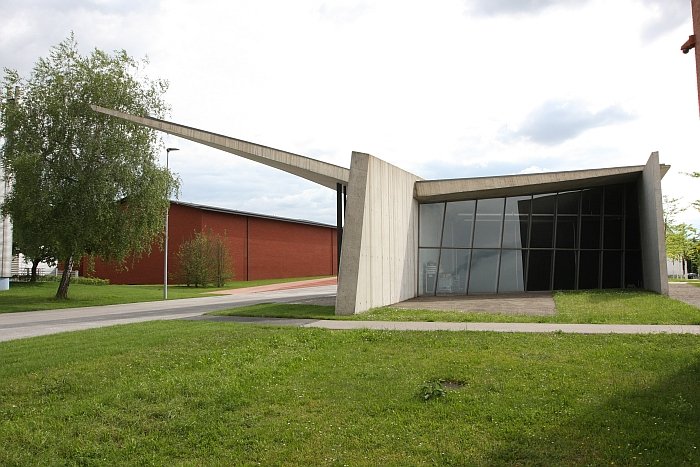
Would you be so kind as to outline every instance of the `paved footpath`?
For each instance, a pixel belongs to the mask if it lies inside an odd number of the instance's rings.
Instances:
[[[669,282],[669,296],[674,299],[679,300],[694,306],[700,308],[700,288],[690,284],[682,282]]]

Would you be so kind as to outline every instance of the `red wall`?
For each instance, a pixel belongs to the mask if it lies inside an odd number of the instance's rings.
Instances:
[[[179,283],[177,276],[179,265],[177,253],[182,243],[192,238],[196,231],[208,230],[227,237],[229,250],[232,260],[235,280],[250,280],[274,278],[333,275],[337,274],[336,228],[205,210],[178,204],[171,204],[169,216],[169,252],[168,257],[169,283]],[[161,284],[163,280],[164,255],[159,244],[154,244],[150,255],[134,260],[128,259],[124,270],[96,258],[94,276],[107,279],[113,284]],[[85,274],[85,268],[82,264],[81,274]]]
[[[249,218],[249,236],[248,251],[249,259],[248,272],[250,280],[272,278],[330,275],[335,273],[334,262],[336,254],[335,247],[335,229],[318,227],[310,225],[285,223],[267,219],[255,218]]]

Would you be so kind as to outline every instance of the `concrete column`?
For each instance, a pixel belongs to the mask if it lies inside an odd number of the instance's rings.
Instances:
[[[9,289],[9,279],[11,276],[12,254],[12,226],[9,216],[0,217],[0,291],[4,291]],[[6,195],[10,189],[10,182],[5,178],[2,166],[0,166],[0,204],[3,203]]]
[[[414,184],[420,178],[370,155],[353,152],[348,187],[348,196],[336,307],[336,314],[343,315],[355,314],[377,307],[388,305],[416,296],[417,276],[418,203],[414,198]]]
[[[644,288],[662,294],[668,295],[668,281],[666,255],[666,250],[661,185],[661,175],[658,152],[653,152],[648,160],[639,183],[639,207],[642,249],[643,275]]]

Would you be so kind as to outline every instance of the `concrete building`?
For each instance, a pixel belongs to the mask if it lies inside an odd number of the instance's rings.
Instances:
[[[181,244],[193,238],[195,232],[210,232],[225,238],[230,256],[234,280],[251,280],[277,278],[337,275],[337,257],[336,230],[333,226],[307,221],[269,216],[171,200],[169,215],[169,274],[176,281],[181,266],[177,255]],[[132,262],[128,260],[124,269],[96,258],[94,266],[94,276],[110,280],[114,284],[161,284],[163,280],[164,254],[159,245],[154,245],[150,254]],[[81,264],[80,276],[86,275],[86,264]]]
[[[670,167],[659,163],[658,153],[652,153],[645,165],[525,175],[437,180],[425,180],[368,154],[352,152],[350,170],[310,158],[149,117],[139,117],[93,105],[94,110],[231,153],[285,171],[336,190],[338,202],[338,234],[342,241],[336,314],[353,314],[426,294],[477,294],[540,290],[636,287],[668,294],[660,180]]]

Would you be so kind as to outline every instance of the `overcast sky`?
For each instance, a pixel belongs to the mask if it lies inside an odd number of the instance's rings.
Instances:
[[[661,184],[665,194],[690,201],[700,197],[700,182],[682,173],[699,170],[700,126],[693,54],[684,55],[678,50],[692,32],[689,0],[442,0],[434,2],[406,0],[329,1],[315,0],[141,0],[121,1],[99,0],[2,0],[3,25],[0,29],[0,65],[28,74],[35,60],[74,31],[82,51],[126,49],[131,56],[149,58],[148,76],[171,82],[166,98],[172,107],[173,121],[349,167],[351,151],[367,152],[425,178],[451,178],[582,169],[644,164],[652,151],[660,151],[661,161],[673,167]],[[165,145],[181,148],[170,157],[170,167],[183,179],[180,200],[261,213],[335,223],[335,193],[326,188],[203,146],[166,136]],[[690,210],[680,219],[700,226],[700,214]]]

